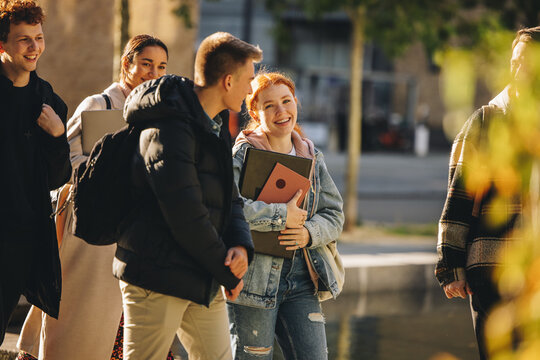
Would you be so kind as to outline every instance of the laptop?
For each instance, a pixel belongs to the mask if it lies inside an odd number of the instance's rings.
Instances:
[[[81,116],[82,134],[81,138],[83,154],[85,155],[89,155],[95,143],[107,133],[113,133],[118,130],[127,125],[126,121],[124,119],[122,110],[94,110],[90,111],[82,111]]]

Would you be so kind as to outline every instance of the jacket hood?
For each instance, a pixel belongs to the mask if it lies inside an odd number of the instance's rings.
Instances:
[[[134,89],[127,98],[124,107],[124,117],[128,124],[139,126],[151,121],[175,118],[182,117],[196,118],[203,110],[194,91],[194,83],[187,78],[174,75],[166,75],[160,78],[145,82]]]
[[[237,137],[233,149],[233,153],[236,153],[242,144],[247,143],[251,144],[255,148],[272,151],[274,151],[271,146],[266,135],[260,126],[253,130],[243,130]],[[313,142],[307,138],[302,138],[295,130],[291,134],[293,144],[296,150],[297,156],[314,159],[315,155],[315,150]]]

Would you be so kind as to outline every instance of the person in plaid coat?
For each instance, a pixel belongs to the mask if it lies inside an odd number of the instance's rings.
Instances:
[[[466,185],[466,175],[473,173],[482,179],[482,170],[477,157],[488,142],[488,124],[493,121],[506,121],[508,112],[515,99],[519,98],[522,79],[527,76],[528,49],[540,40],[540,26],[519,30],[512,46],[511,72],[512,82],[486,106],[479,109],[469,118],[454,141],[450,158],[448,194],[440,220],[437,249],[438,257],[435,274],[445,293],[448,298],[458,297],[465,298],[470,294],[471,311],[481,359],[487,359],[484,331],[485,322],[489,313],[500,300],[500,295],[493,279],[493,271],[502,262],[501,252],[513,241],[518,239],[514,230],[520,226],[522,210],[522,194],[516,193],[509,196],[499,196],[497,182],[505,179],[491,179],[488,189],[474,189]],[[495,226],[490,219],[495,211],[501,220]],[[492,201],[497,198],[499,206],[494,206]]]

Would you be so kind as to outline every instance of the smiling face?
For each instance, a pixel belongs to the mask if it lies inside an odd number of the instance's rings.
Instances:
[[[259,120],[263,131],[269,136],[281,138],[281,137],[290,136],[296,124],[297,118],[297,100],[292,93],[289,87],[284,84],[272,85],[261,91],[258,95],[256,110],[250,112],[251,116]]]
[[[139,85],[145,81],[158,78],[166,74],[167,62],[167,54],[163,48],[159,46],[147,46],[139,53],[134,56],[131,63],[126,59],[124,65],[126,74],[124,80],[127,85],[132,89]]]
[[[0,41],[0,56],[2,64],[2,70],[7,77],[15,83],[19,79],[24,78],[28,82],[30,72],[35,70],[37,65],[37,61],[45,49],[45,42],[41,24],[32,25],[24,22],[17,24],[10,24],[10,30],[6,41]]]

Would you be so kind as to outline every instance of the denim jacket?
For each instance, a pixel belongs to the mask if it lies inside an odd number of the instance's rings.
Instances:
[[[315,164],[313,181],[307,199],[308,219],[304,225],[310,233],[311,243],[307,249],[309,259],[321,282],[324,286],[318,290],[328,290],[334,298],[339,294],[337,281],[329,266],[321,248],[327,244],[338,239],[343,227],[344,217],[342,208],[343,202],[340,194],[327,169],[322,152],[315,148]],[[244,277],[244,288],[234,303],[249,306],[261,308],[275,308],[282,266],[285,259],[262,254],[256,253]],[[251,230],[264,231],[279,231],[285,229],[287,214],[286,204],[267,204],[261,201],[255,201],[244,198],[244,213]],[[244,143],[233,148],[233,166],[235,181],[238,183],[244,160],[246,149],[252,146],[248,143]],[[299,255],[298,251],[295,256]]]

